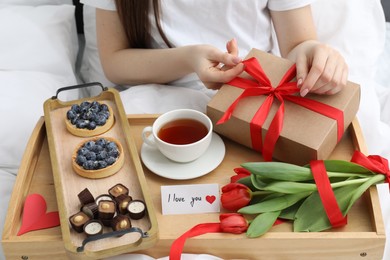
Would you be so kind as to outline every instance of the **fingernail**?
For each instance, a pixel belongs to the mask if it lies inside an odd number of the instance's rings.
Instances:
[[[233,56],[233,62],[236,64],[240,63],[242,60],[240,57],[235,56],[234,58]]]
[[[299,78],[297,82],[297,87],[299,87],[300,88],[303,82],[302,78]]]
[[[300,93],[301,97],[302,97],[306,96],[309,91],[308,89],[302,89],[304,90],[301,89]]]

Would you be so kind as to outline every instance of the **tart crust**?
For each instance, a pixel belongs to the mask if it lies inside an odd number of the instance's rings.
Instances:
[[[83,177],[91,179],[98,179],[108,177],[113,175],[119,171],[123,165],[124,163],[124,159],[123,148],[119,141],[111,137],[95,137],[82,142],[77,146],[72,155],[72,167],[77,174]],[[103,138],[109,141],[113,142],[117,145],[119,152],[119,156],[115,162],[115,163],[104,168],[95,170],[87,170],[82,167],[83,166],[78,165],[76,161],[78,150],[87,142],[92,140],[93,142],[101,138]]]
[[[95,129],[91,130],[83,128],[78,128],[70,122],[70,120],[65,117],[65,122],[67,130],[72,134],[76,136],[83,137],[89,137],[96,136],[102,134],[106,132],[113,126],[114,122],[114,116],[112,108],[107,104],[106,104],[108,108],[110,115],[106,121],[105,125],[98,126],[97,125]]]

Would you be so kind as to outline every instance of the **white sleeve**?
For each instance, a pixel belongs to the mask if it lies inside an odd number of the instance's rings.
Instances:
[[[268,8],[273,11],[282,11],[294,9],[299,8],[310,4],[314,1],[312,0],[269,0],[268,3]]]
[[[114,0],[81,0],[80,2],[83,4],[91,6],[96,8],[113,11],[116,11],[116,7],[115,2]]]

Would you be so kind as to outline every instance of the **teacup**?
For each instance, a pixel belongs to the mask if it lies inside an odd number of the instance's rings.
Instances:
[[[157,148],[164,156],[173,161],[183,163],[189,162],[195,160],[205,153],[211,143],[213,128],[212,122],[208,116],[201,112],[190,109],[177,109],[165,113],[159,116],[155,121],[152,126],[148,126],[143,129],[142,136],[143,140],[146,144]]]

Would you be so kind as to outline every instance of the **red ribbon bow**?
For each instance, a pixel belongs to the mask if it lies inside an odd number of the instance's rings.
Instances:
[[[263,156],[266,161],[271,161],[273,152],[276,142],[279,137],[283,127],[284,109],[284,99],[333,119],[337,121],[338,131],[338,142],[341,138],[344,130],[344,117],[342,111],[328,105],[309,99],[292,95],[299,92],[299,88],[297,88],[297,82],[290,82],[296,76],[296,66],[294,65],[288,70],[281,80],[277,87],[273,88],[269,79],[255,57],[250,59],[243,61],[247,73],[253,77],[256,81],[237,77],[226,84],[245,89],[242,93],[230,106],[226,111],[217,124],[221,124],[229,120],[236,106],[241,99],[251,96],[267,95],[266,99],[255,114],[250,123],[250,131],[253,149],[262,152]],[[263,144],[261,130],[270,110],[275,98],[280,101],[280,105],[270,125],[264,140],[264,146]]]
[[[352,157],[351,162],[353,162],[358,164],[364,167],[373,172],[380,174],[384,174],[386,179],[385,182],[389,184],[389,192],[390,190],[390,171],[389,167],[388,160],[378,155],[372,155],[366,156],[362,153],[359,151],[355,151]]]

